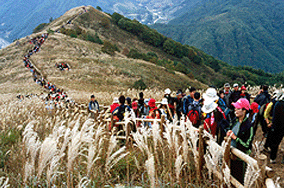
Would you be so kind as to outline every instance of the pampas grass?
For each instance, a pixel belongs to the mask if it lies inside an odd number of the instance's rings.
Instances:
[[[184,122],[184,116],[178,126],[176,118],[172,123],[168,121],[164,123],[165,132],[161,133],[159,121],[152,123],[152,128],[144,127],[138,127],[136,132],[129,131],[129,137],[134,143],[125,146],[125,141],[119,140],[117,136],[107,130],[108,123],[103,121],[105,114],[101,112],[96,120],[89,119],[85,112],[80,112],[79,108],[57,109],[53,115],[48,114],[39,100],[35,98],[31,100],[25,100],[20,103],[16,102],[1,104],[0,125],[2,131],[16,130],[20,136],[8,153],[10,161],[4,161],[8,168],[4,171],[12,178],[19,181],[10,181],[11,187],[31,186],[56,187],[64,186],[73,187],[101,187],[118,184],[134,186],[153,187],[188,187],[201,186],[206,187],[219,183],[206,177],[201,183],[196,181],[195,165],[198,161],[198,139],[199,134],[189,121]],[[212,143],[207,149],[204,157],[210,174],[213,169],[221,172],[223,150],[218,151]],[[247,178],[248,185],[252,182],[256,172],[251,170]],[[224,170],[224,181],[227,185],[229,171],[226,166]],[[125,124],[135,121],[131,113],[126,118]],[[214,139],[204,131],[205,136],[213,143]],[[202,172],[207,177],[208,169]],[[12,174],[8,169],[14,169]]]

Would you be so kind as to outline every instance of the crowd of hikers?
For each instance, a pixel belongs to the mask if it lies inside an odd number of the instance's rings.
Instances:
[[[249,155],[251,152],[253,139],[255,135],[258,124],[260,124],[263,132],[263,137],[265,141],[264,148],[264,152],[270,152],[270,163],[276,163],[277,151],[284,134],[284,95],[282,90],[276,90],[271,96],[268,92],[269,86],[265,85],[261,86],[258,95],[252,98],[244,85],[240,87],[237,83],[233,84],[233,90],[228,82],[219,91],[213,86],[208,88],[202,95],[192,86],[189,90],[188,96],[180,89],[172,97],[172,92],[169,88],[164,91],[163,99],[159,102],[152,98],[148,99],[144,98],[143,92],[139,92],[139,98],[132,99],[123,95],[118,98],[114,98],[109,108],[115,122],[123,121],[127,111],[133,114],[138,118],[153,119],[159,119],[164,115],[167,121],[179,120],[184,116],[186,121],[191,121],[192,125],[197,128],[202,124],[205,130],[209,132],[217,141],[220,145],[225,136],[231,137],[231,145],[236,148]],[[231,173],[237,180],[243,183],[246,163],[239,159],[231,161]],[[94,113],[99,111],[99,104],[92,95],[92,100],[89,105],[89,110]],[[138,122],[136,126],[147,126],[151,129],[151,123],[138,124]],[[109,126],[109,130],[118,129],[119,126],[114,124],[114,127]]]
[[[34,82],[43,88],[49,94],[45,95],[42,93],[39,95],[34,95],[39,97],[44,101],[46,105],[46,109],[50,111],[55,108],[60,108],[67,107],[67,109],[70,103],[71,105],[74,101],[68,97],[67,93],[62,89],[58,88],[55,84],[50,83],[48,80],[44,78],[32,63],[30,59],[30,57],[38,52],[39,52],[41,46],[45,41],[48,37],[48,33],[45,33],[40,36],[35,37],[29,40],[29,44],[30,44],[34,45],[33,49],[28,51],[26,55],[25,55],[23,59],[24,65],[32,74]],[[21,101],[25,98],[30,98],[33,94],[29,95],[25,95],[27,96],[19,95],[16,97]],[[69,68],[68,64],[64,63],[61,63],[62,67],[60,67],[64,70],[68,70]]]

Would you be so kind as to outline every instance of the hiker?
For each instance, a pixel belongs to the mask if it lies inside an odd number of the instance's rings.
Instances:
[[[131,104],[133,110],[136,118],[137,117],[138,117],[139,112],[138,107],[138,102],[137,98],[134,98],[132,103]]]
[[[171,114],[171,116],[174,114],[175,110],[174,102],[174,98],[172,97],[171,96],[171,90],[168,88],[167,88],[164,93],[164,98],[166,98],[168,102],[168,104]],[[170,121],[174,120],[171,118]]]
[[[91,101],[89,103],[89,108],[88,108],[90,112],[90,116],[91,118],[95,118],[95,114],[99,112],[99,103],[95,100],[95,96],[93,95],[91,95]]]
[[[278,99],[278,100],[275,104],[273,111],[273,117],[271,127],[271,138],[273,138],[274,139],[270,139],[269,145],[271,149],[270,156],[270,163],[276,163],[276,160],[278,149],[284,135],[284,95],[282,94]]]
[[[189,95],[184,97],[183,100],[183,112],[186,116],[188,113],[188,111],[189,105],[193,103],[194,99],[194,94],[196,91],[197,90],[193,87],[192,86],[189,90]]]
[[[156,107],[156,100],[152,98],[150,98],[148,104],[150,109],[149,111],[149,115],[145,118],[150,119],[159,119],[161,118],[161,114],[160,110]],[[151,128],[152,128],[151,123],[150,123],[147,125]]]
[[[236,82],[233,86],[234,89],[231,93],[229,100],[230,105],[232,106],[232,103],[238,102],[237,101],[240,97],[241,92],[239,91],[239,87],[237,83]]]
[[[261,86],[261,89],[256,97],[255,96],[254,102],[258,103],[261,106],[270,102],[270,98],[271,98],[270,94],[268,92],[268,88],[270,88],[266,85],[262,85],[264,86]]]
[[[225,101],[225,95],[224,90],[220,90],[218,94],[219,98],[217,103],[218,105],[222,110],[225,114],[226,116],[227,118],[227,116],[230,111],[230,110],[227,105]]]
[[[169,105],[168,107],[168,102],[167,98],[163,98],[161,102],[161,104],[159,108],[159,109],[161,113],[161,115],[165,115],[165,120],[173,119],[172,118],[170,112]]]
[[[230,127],[228,131],[227,130],[227,134],[228,138],[230,136],[232,140],[231,141],[231,146],[232,146],[240,150],[248,155],[250,155],[252,146],[252,143],[254,135],[254,131],[253,126],[247,116],[249,111],[250,105],[249,101],[245,98],[241,98],[236,102],[231,104],[235,107],[235,115],[236,117],[230,125]],[[235,160],[231,160],[231,172],[232,176],[236,178],[239,182],[243,184],[244,182],[244,176],[246,168],[246,163],[240,159],[238,158]]]
[[[118,100],[119,100],[120,105],[115,109],[114,110],[112,113],[113,115],[113,119],[117,122],[123,121],[125,117],[125,113],[126,111],[131,112],[131,110],[129,106],[125,105],[125,96],[123,95],[121,95]],[[116,132],[122,129],[122,127],[123,126],[119,125],[114,124],[114,127],[110,127],[109,126],[110,131],[112,128],[114,128],[113,132]]]
[[[267,132],[268,133],[263,136],[267,138],[264,145],[264,151],[269,152],[270,152],[270,147],[269,145],[271,137],[271,131],[273,116],[273,110],[277,101],[282,97],[283,94],[284,93],[278,90],[277,90],[273,93],[274,95],[272,97],[272,101],[267,105],[264,111],[263,117],[267,127],[266,128]]]
[[[254,134],[256,133],[257,127],[258,117],[259,113],[257,112],[259,112],[258,105],[256,102],[253,102],[250,106],[250,110],[249,119],[251,122],[254,128]]]
[[[195,92],[193,96],[193,100],[192,103],[189,104],[188,108],[187,112],[188,111],[187,117],[188,117],[194,127],[199,128],[199,127],[201,123],[201,106],[199,100],[200,102],[200,94],[199,92]]]
[[[217,129],[217,123],[215,120],[213,111],[218,107],[217,103],[215,102],[220,98],[217,96],[217,92],[216,89],[212,88],[208,88],[205,93],[203,93],[204,104],[203,105],[201,109],[203,113],[204,112],[206,114],[204,122],[204,129],[214,136],[215,137]]]
[[[245,86],[243,85],[241,88],[240,98],[246,98],[249,102],[250,100],[250,94],[249,94],[245,91],[247,90]]]
[[[114,97],[112,105],[110,105],[110,111],[111,113],[119,106],[119,102],[118,97]]]
[[[142,117],[141,116],[144,112],[144,96],[143,92],[141,92],[139,93],[138,106],[138,117]]]
[[[180,119],[182,114],[183,108],[183,104],[182,100],[183,96],[183,93],[181,89],[179,89],[176,94],[177,97],[174,98],[175,114],[175,118],[176,116],[179,122]]]
[[[131,100],[130,96],[129,98],[128,96],[126,99],[126,105],[130,108],[132,109]]]
[[[271,96],[270,95],[268,92],[268,87],[267,85],[263,85],[262,87],[261,85],[261,91],[260,89],[259,93],[254,100],[259,106],[259,116],[258,121],[261,125],[264,136],[268,131],[266,121],[264,119],[264,113],[267,106],[270,101]]]

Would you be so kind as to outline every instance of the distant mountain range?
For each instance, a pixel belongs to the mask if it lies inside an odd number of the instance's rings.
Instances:
[[[144,24],[162,23],[166,23],[172,19],[182,14],[186,8],[200,1],[201,0],[194,0],[190,1],[182,0],[131,0],[123,0],[119,1],[113,0],[96,0],[94,1],[86,0],[20,0],[22,1],[15,0],[0,0],[0,37],[10,42],[18,38],[31,34],[34,28],[41,23],[48,23],[50,18],[57,18],[72,8],[84,5],[90,5],[94,7],[100,6],[104,11],[110,13],[117,12],[129,18],[137,20]]]
[[[167,24],[157,24],[153,27],[165,35],[184,44],[197,47],[209,54],[233,65],[248,65],[256,68],[260,68],[268,72],[280,72],[284,70],[284,1],[282,0],[202,0],[189,9],[185,14],[174,19]]]
[[[0,49],[5,47],[9,45],[10,43],[1,38],[0,39]]]

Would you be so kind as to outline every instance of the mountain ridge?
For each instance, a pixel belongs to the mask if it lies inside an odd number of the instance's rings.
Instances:
[[[212,2],[204,0],[202,5],[197,6],[187,13],[180,17],[170,21],[168,25],[156,25],[152,27],[165,35],[185,44],[195,46],[209,54],[233,65],[247,65],[256,68],[261,68],[266,71],[271,72],[280,72],[284,70],[284,44],[283,46],[284,38],[283,34],[284,29],[284,25],[281,21],[284,17],[283,11],[284,5],[283,1],[257,0],[259,1],[240,1],[220,0]]]

